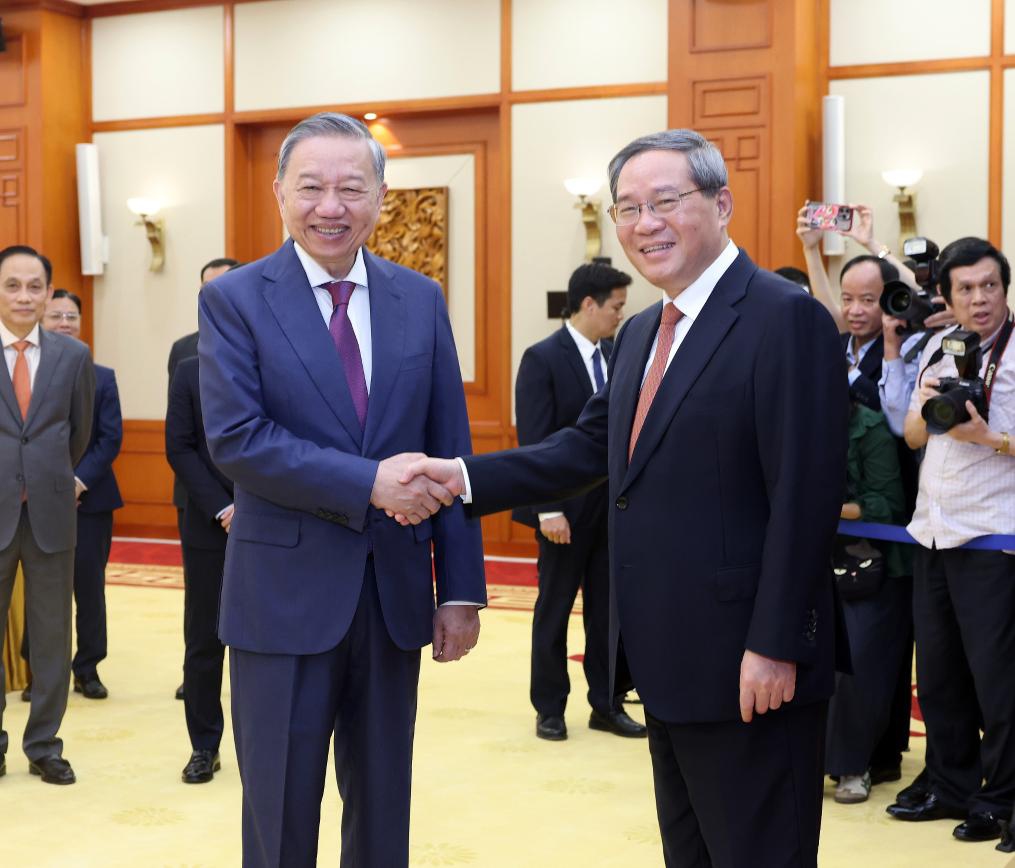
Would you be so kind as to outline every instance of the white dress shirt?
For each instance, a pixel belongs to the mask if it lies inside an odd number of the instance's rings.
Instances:
[[[739,250],[731,239],[718,257],[702,273],[699,277],[686,288],[674,299],[667,299],[665,303],[672,304],[684,315],[676,324],[673,343],[668,354],[664,375],[668,369],[680,346],[719,281],[738,256]],[[642,385],[654,359],[658,338],[658,333],[652,344],[642,378]]]
[[[862,374],[859,366],[869,350],[876,341],[880,335],[877,335],[861,345],[858,351],[854,352],[854,340],[852,336],[847,340],[845,352],[846,359],[849,365],[848,374],[848,382],[851,386]]]
[[[347,275],[340,278],[333,277],[294,241],[294,249],[305,271],[326,326],[329,326],[334,308],[333,298],[325,286],[337,280],[349,281],[356,284],[348,305],[348,316],[358,342],[366,386],[369,395],[372,370],[372,350],[369,295],[366,271],[362,248],[357,251],[355,260]]]
[[[39,366],[41,354],[40,339],[40,327],[37,323],[25,338],[31,345],[24,350],[29,370],[30,382],[33,389],[36,375]],[[0,338],[2,342],[7,369],[13,384],[13,373],[18,353],[13,344],[22,339],[15,335],[0,322]]]

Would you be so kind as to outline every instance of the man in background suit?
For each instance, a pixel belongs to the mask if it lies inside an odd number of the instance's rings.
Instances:
[[[469,500],[479,514],[574,493],[609,477],[612,584],[611,637],[615,647],[621,638],[646,712],[659,822],[667,866],[816,866],[820,824],[825,720],[834,682],[838,612],[829,561],[845,475],[847,400],[844,368],[834,323],[823,308],[792,284],[759,268],[729,240],[727,229],[734,208],[725,165],[716,147],[692,130],[672,130],[634,140],[610,161],[611,212],[624,252],[645,278],[665,292],[664,300],[631,318],[616,338],[607,385],[593,397],[577,423],[538,445],[456,461],[420,460],[406,470],[403,481],[421,472]]]
[[[96,382],[92,431],[86,451],[75,469],[75,485],[78,498],[77,529],[73,580],[77,650],[72,661],[74,690],[89,699],[105,699],[109,693],[98,675],[97,666],[107,656],[107,625],[105,595],[105,571],[111,548],[114,510],[122,507],[123,503],[113,470],[113,463],[119,453],[122,442],[122,418],[115,374],[111,368],[94,364]],[[57,289],[46,307],[42,323],[46,330],[78,338],[81,330],[81,299],[64,289]],[[27,661],[30,657],[30,634],[26,628],[20,653]]]
[[[184,359],[197,356],[198,350],[198,332],[195,331],[180,338],[173,343],[168,360],[168,378],[167,383],[171,385],[178,364]],[[237,260],[221,256],[210,261],[203,266],[200,272],[200,285],[202,286],[240,264]],[[177,509],[178,529],[182,540],[183,532],[183,513],[187,500],[187,493],[178,476],[174,474],[173,495],[173,504]],[[184,700],[184,687],[182,683],[176,690],[175,699]]]
[[[184,689],[185,715],[193,753],[182,773],[184,783],[206,783],[220,767],[219,750],[224,725],[221,701],[221,689],[224,648],[216,633],[227,538],[233,512],[232,483],[214,466],[207,448],[199,391],[199,359],[192,357],[180,361],[170,387],[165,433],[167,458],[187,495],[181,527],[185,588],[184,636],[185,640]]]
[[[609,681],[609,562],[607,532],[607,487],[602,485],[586,494],[564,501],[517,509],[512,518],[537,530],[539,591],[533,614],[530,699],[537,712],[536,736],[549,740],[564,740],[567,736],[564,712],[570,685],[567,669],[567,634],[569,618],[579,586],[582,590],[585,643],[583,663],[591,709],[589,727],[629,737],[645,736],[645,727],[628,717],[620,700],[631,685],[627,677],[612,690]],[[514,391],[519,445],[538,443],[554,432],[575,423],[588,399],[604,385],[612,339],[622,319],[630,276],[604,264],[582,264],[570,277],[567,294],[570,317],[560,330],[527,349],[520,362]]]
[[[31,247],[17,246],[0,251],[0,328],[5,360],[0,380],[0,479],[7,480],[0,488],[0,623],[5,625],[18,563],[24,571],[27,625],[35,639],[30,658],[33,680],[31,706],[22,744],[32,772],[49,784],[71,784],[76,780],[72,768],[62,756],[62,742],[57,735],[67,703],[71,670],[71,607],[76,520],[74,467],[85,452],[91,434],[95,379],[88,347],[71,338],[43,330],[39,324],[52,292],[42,260]],[[0,776],[6,771],[7,734],[1,727],[6,700],[0,695]]]
[[[480,529],[442,487],[420,480],[404,486],[397,481],[407,460],[389,457],[404,452],[450,455],[472,451],[463,384],[443,294],[436,282],[364,251],[384,199],[384,151],[360,120],[325,112],[298,123],[282,143],[274,190],[290,240],[270,256],[230,272],[205,286],[199,302],[201,402],[212,460],[234,484],[235,511],[230,529],[218,633],[230,650],[232,720],[243,787],[244,865],[314,866],[316,861],[320,807],[332,734],[342,806],[342,866],[408,865],[411,762],[421,648],[432,641],[434,659],[445,662],[463,657],[478,641],[480,608],[486,601]],[[400,527],[383,514],[386,509],[411,515],[414,527]]]

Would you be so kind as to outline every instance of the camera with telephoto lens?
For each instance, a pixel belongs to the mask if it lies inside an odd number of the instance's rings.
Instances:
[[[908,259],[907,263],[913,270],[919,290],[899,280],[888,281],[885,285],[880,300],[881,309],[889,315],[905,321],[906,326],[897,328],[898,334],[910,334],[925,330],[925,320],[932,315],[941,311],[943,307],[932,302],[938,280],[938,246],[926,237],[915,237],[905,240],[903,247],[904,254]]]
[[[959,424],[969,421],[971,417],[966,407],[966,402],[971,401],[981,417],[986,421],[988,417],[988,411],[984,383],[979,374],[982,358],[979,333],[958,329],[943,339],[941,348],[942,352],[955,357],[956,366],[959,376],[942,378],[936,388],[939,394],[927,400],[921,410],[929,434],[942,434]]]

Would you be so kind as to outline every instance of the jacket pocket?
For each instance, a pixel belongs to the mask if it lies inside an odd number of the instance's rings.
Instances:
[[[404,371],[412,369],[425,368],[430,368],[432,365],[432,355],[428,352],[412,354],[403,357],[400,369]]]
[[[300,521],[299,517],[277,516],[270,516],[248,513],[237,513],[229,533],[238,540],[292,548],[298,544],[300,533]]]
[[[721,569],[716,571],[715,578],[716,596],[721,601],[733,601],[753,598],[756,594],[760,571],[760,566],[752,564]]]

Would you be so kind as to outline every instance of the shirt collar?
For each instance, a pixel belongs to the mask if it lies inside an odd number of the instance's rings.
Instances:
[[[703,271],[701,275],[677,296],[672,302],[677,309],[687,318],[692,321],[697,318],[718,282],[739,255],[739,250],[731,239],[718,257]]]
[[[596,349],[601,348],[598,342],[594,344],[577,330],[570,322],[565,322],[565,325],[576,345],[582,358],[587,360],[591,358]]]
[[[317,261],[298,244],[294,241],[294,249],[312,287],[318,287],[336,281]],[[364,289],[368,287],[366,270],[362,246],[357,252],[355,260],[348,274],[339,280],[351,281]]]
[[[2,344],[4,348],[10,347],[12,344],[21,339],[14,335],[0,320],[0,339],[2,339]],[[37,323],[24,339],[28,341],[31,345],[38,347],[40,344],[40,325]]]

